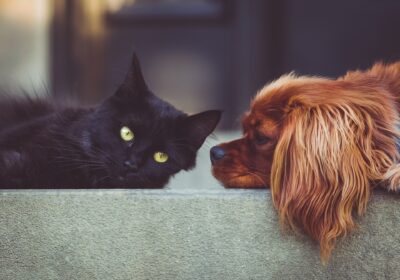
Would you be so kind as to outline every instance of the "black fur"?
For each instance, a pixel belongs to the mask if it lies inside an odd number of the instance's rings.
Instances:
[[[219,122],[221,111],[207,111],[196,115],[190,116],[176,109],[171,105],[155,96],[148,90],[143,78],[137,58],[134,55],[131,67],[125,80],[114,95],[95,108],[69,108],[55,104],[47,99],[29,98],[4,98],[0,103],[0,188],[162,188],[172,175],[183,169],[187,170],[194,167],[197,150]],[[128,126],[135,134],[135,139],[130,142],[122,141],[120,134],[121,126]],[[156,151],[166,152],[170,159],[165,163],[154,162],[153,155]],[[123,164],[127,160],[132,160],[138,167],[137,171],[131,170]]]

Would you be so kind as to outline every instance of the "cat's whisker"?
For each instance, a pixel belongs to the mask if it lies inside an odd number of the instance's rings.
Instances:
[[[58,156],[54,158],[59,160],[59,162],[66,162],[77,163],[88,164],[92,164],[105,165],[102,162],[98,161],[94,161],[79,159],[72,158],[66,157]]]
[[[77,150],[78,146],[80,148],[79,144],[74,141],[70,141],[71,147],[69,147],[65,145],[61,146],[57,146],[56,148],[58,151],[62,151],[68,153],[72,155],[79,156],[81,157],[83,155],[77,152]],[[101,155],[108,161],[113,164],[118,165],[118,163],[104,152],[101,150],[95,147],[92,147],[93,151]],[[90,153],[91,158],[92,157],[96,157],[97,156],[92,153]],[[92,161],[87,160],[87,162],[91,162]]]
[[[112,178],[108,175],[101,177],[100,179],[96,178],[95,185],[98,187],[100,187],[99,184],[100,183],[106,180]]]
[[[64,168],[67,168],[67,171],[70,171],[78,169],[89,169],[94,171],[99,170],[105,170],[107,169],[105,165],[103,163],[99,162],[90,162],[79,160],[72,160],[65,158],[56,158],[58,159],[51,161],[59,165]]]
[[[108,155],[107,154],[107,153],[100,149],[95,147],[93,147],[95,152],[99,153],[100,155],[104,156],[105,159],[109,161],[109,162],[118,166],[120,164],[117,161]]]

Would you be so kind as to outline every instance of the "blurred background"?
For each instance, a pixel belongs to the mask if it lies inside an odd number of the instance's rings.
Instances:
[[[133,49],[138,53],[148,85],[157,95],[189,113],[215,108],[223,109],[225,113],[220,129],[226,130],[237,129],[239,125],[238,119],[248,106],[250,98],[266,83],[292,70],[302,74],[337,77],[349,69],[369,67],[376,60],[391,61],[400,59],[400,0],[338,0],[334,1],[264,0],[50,0],[0,0],[0,87],[4,89],[22,88],[37,93],[48,91],[54,95],[76,99],[87,105],[95,104],[108,95],[112,94],[125,75]]]

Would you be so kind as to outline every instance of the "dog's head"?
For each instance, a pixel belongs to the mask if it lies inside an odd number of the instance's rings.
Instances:
[[[352,211],[362,214],[365,210],[370,194],[371,182],[377,182],[384,179],[389,169],[393,167],[398,157],[396,146],[398,115],[393,95],[378,83],[374,76],[357,72],[338,80],[310,77],[297,77],[293,75],[287,75],[263,88],[252,101],[250,111],[243,116],[243,138],[214,147],[210,150],[214,176],[227,187],[241,187],[245,188],[265,186],[270,187],[274,204],[278,210],[281,222],[293,228],[299,226],[308,234],[320,243],[322,259],[327,260],[337,237],[344,235],[355,226],[352,216]]]

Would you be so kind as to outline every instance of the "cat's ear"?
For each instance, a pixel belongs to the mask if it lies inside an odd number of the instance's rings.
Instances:
[[[210,110],[204,112],[189,116],[184,120],[184,126],[186,137],[190,144],[191,144],[197,149],[201,147],[208,135],[210,135],[217,125],[221,117],[222,112],[218,110]]]
[[[142,73],[139,60],[136,54],[133,53],[130,66],[125,78],[123,82],[115,94],[119,97],[137,97],[146,95],[149,92]]]

